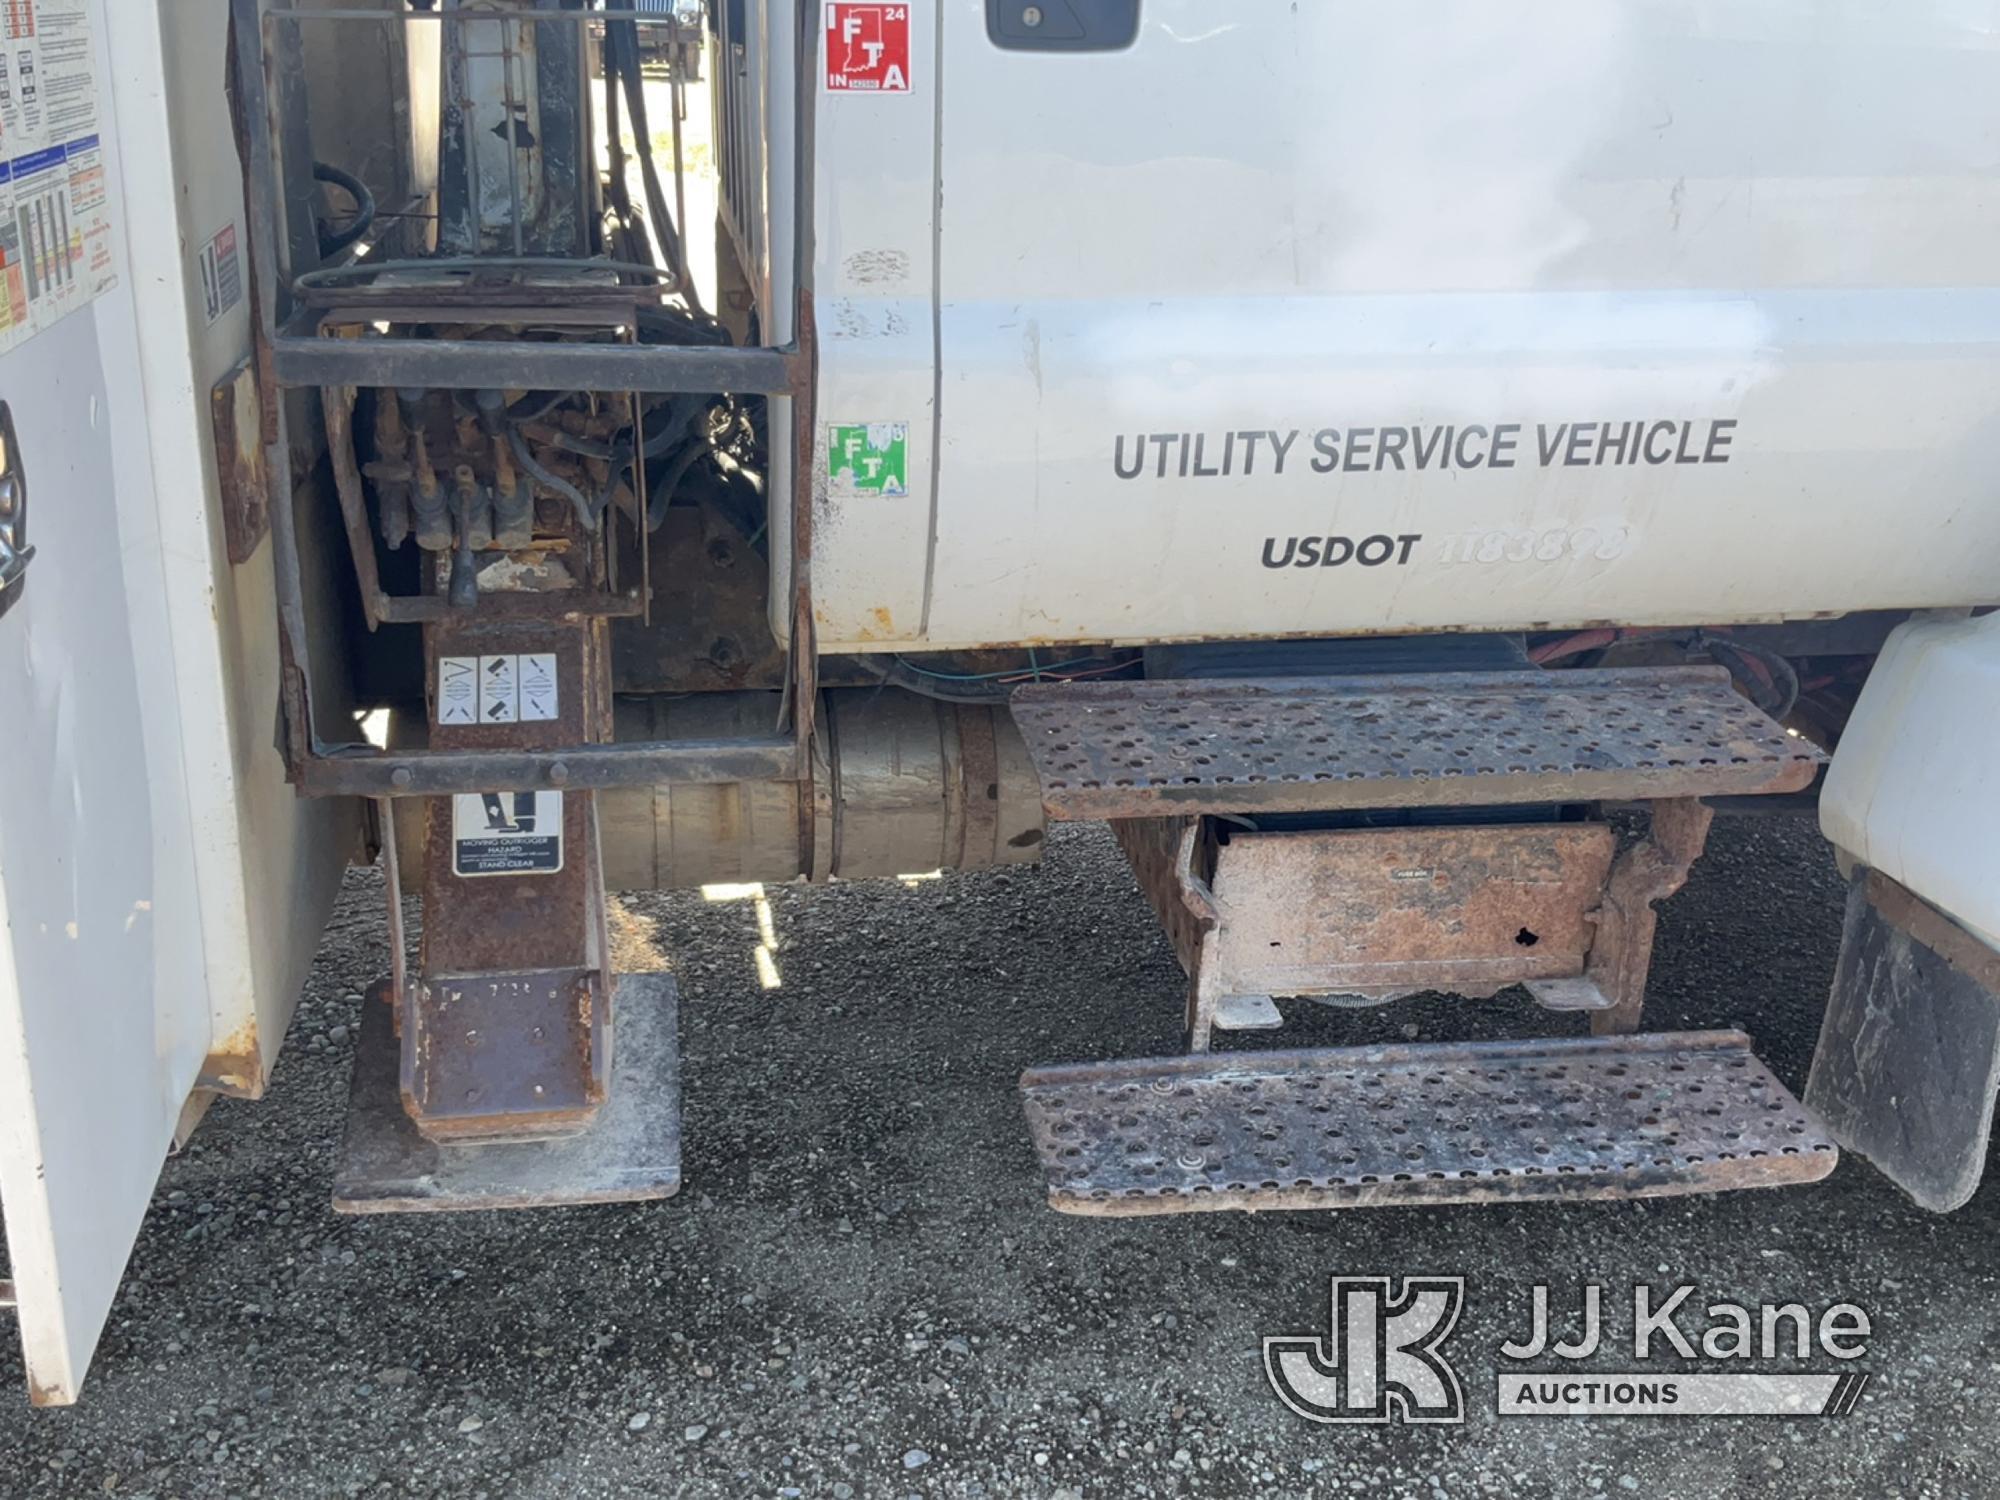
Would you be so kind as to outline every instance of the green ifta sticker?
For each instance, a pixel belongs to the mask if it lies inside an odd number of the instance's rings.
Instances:
[[[828,473],[832,492],[837,495],[862,496],[899,496],[907,493],[908,424],[904,422],[873,422],[860,424],[829,424],[828,453]]]

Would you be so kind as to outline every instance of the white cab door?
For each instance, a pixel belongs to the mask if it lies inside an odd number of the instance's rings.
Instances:
[[[823,649],[1538,628],[1573,622],[1689,624],[2000,599],[2000,423],[2000,7],[1991,0],[1730,0],[1427,0],[1395,5],[1274,0],[949,0],[910,8],[907,90],[822,89],[817,117],[820,406],[828,444],[909,423],[908,443],[881,449],[892,487],[829,460],[813,537],[814,602]],[[838,66],[845,18],[898,7],[828,4],[827,55]]]

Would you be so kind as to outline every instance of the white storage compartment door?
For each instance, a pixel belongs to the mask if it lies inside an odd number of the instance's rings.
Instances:
[[[0,238],[7,295],[0,300],[0,391],[14,428],[7,458],[34,554],[0,618],[0,1194],[32,1398],[38,1405],[73,1401],[107,1315],[181,1109],[210,1041],[174,668],[158,527],[109,92],[104,83],[105,0],[35,0],[0,11],[0,39],[14,58],[31,51],[40,109],[23,119],[17,95],[0,106]],[[148,253],[174,256],[171,241]]]

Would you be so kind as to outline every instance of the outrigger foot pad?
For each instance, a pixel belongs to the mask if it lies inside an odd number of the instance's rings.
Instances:
[[[373,994],[365,1003],[353,1072],[346,1129],[333,1187],[333,1207],[343,1213],[430,1212],[539,1207],[666,1198],[680,1187],[680,1101],[676,985],[666,973],[619,975],[612,1002],[616,1038],[607,1097],[593,1124],[578,1134],[547,1141],[455,1144],[427,1141],[405,1110],[399,1090],[399,1048],[390,1007]]]

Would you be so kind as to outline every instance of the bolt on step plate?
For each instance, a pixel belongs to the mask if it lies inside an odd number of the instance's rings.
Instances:
[[[1825,1177],[1838,1161],[1838,1150],[1816,1121],[1754,1055],[1743,1032],[1717,1031],[1616,1037],[1216,1054],[1030,1069],[1020,1080],[1026,1115],[1047,1179],[1052,1208],[1105,1217],[1224,1210],[1313,1209],[1547,1199],[1634,1198],[1806,1183]]]

